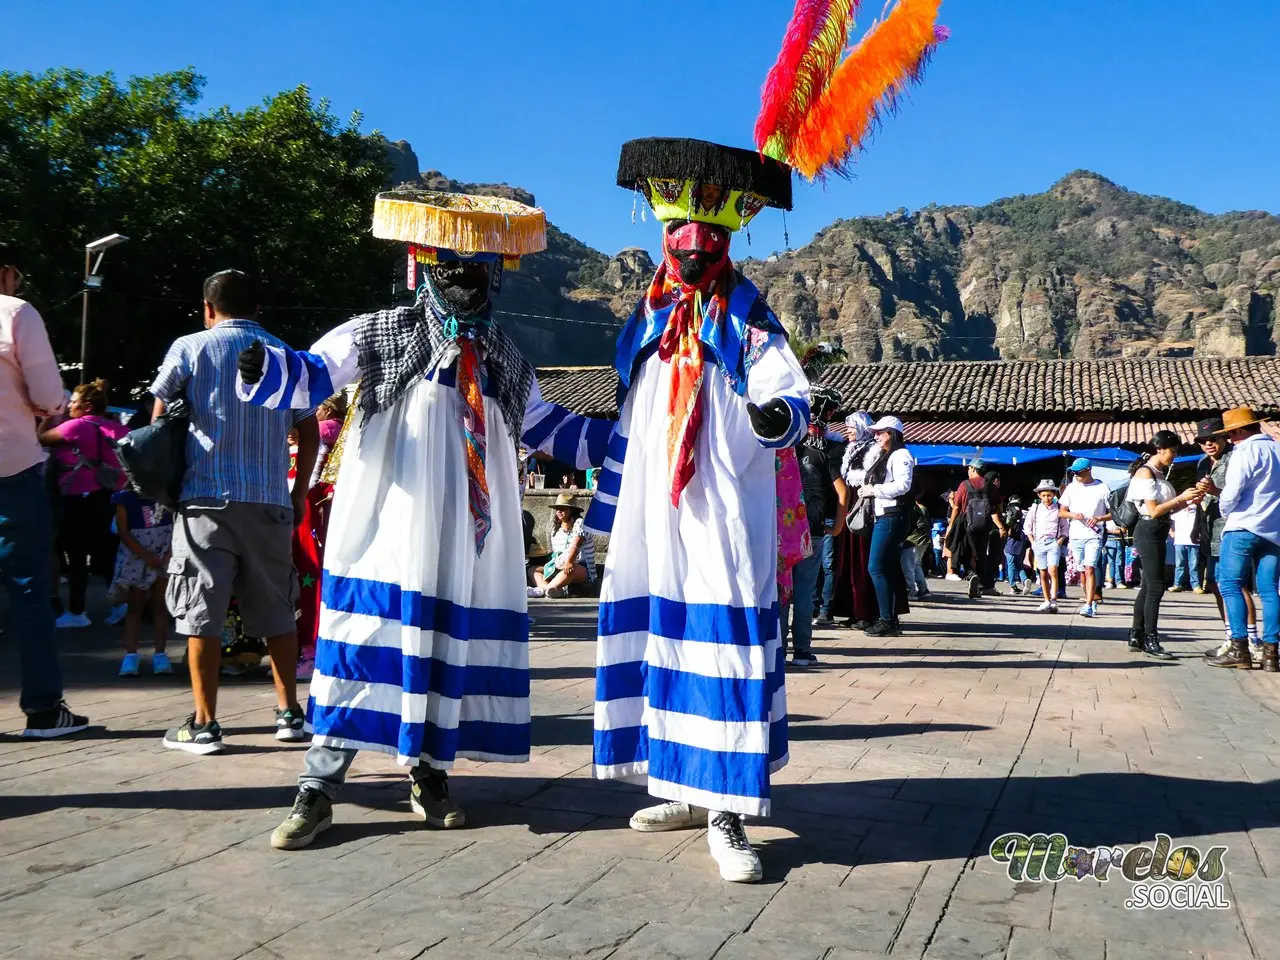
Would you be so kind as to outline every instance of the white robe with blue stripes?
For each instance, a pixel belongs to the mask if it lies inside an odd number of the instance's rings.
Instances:
[[[505,762],[527,761],[530,751],[528,628],[524,549],[516,454],[499,404],[486,394],[487,461],[492,527],[479,557],[468,502],[467,462],[459,416],[463,402],[454,385],[454,359],[448,356],[431,374],[416,383],[392,406],[373,415],[347,436],[335,488],[324,559],[320,624],[308,717],[314,744],[389,752],[402,764],[450,768],[457,758]],[[332,331],[305,353],[267,347],[267,369],[259,384],[238,386],[242,400],[272,407],[310,408],[360,376],[352,321]],[[565,455],[602,457],[611,424],[589,424],[542,400],[535,383],[528,402],[525,424],[548,450],[557,445]]]
[[[748,371],[741,395],[718,366],[708,359],[701,397],[703,419],[695,447],[695,473],[674,509],[670,503],[666,414],[672,367],[653,352],[638,368],[622,409],[587,522],[594,529],[612,528],[600,603],[594,755],[596,777],[639,780],[656,797],[722,811],[766,817],[770,811],[770,774],[788,762],[783,648],[779,638],[776,570],[778,550],[775,449],[799,442],[807,426],[809,385],[784,337],[775,333]],[[762,404],[776,397],[786,400],[794,416],[786,435],[767,445],[753,433],[745,403]]]

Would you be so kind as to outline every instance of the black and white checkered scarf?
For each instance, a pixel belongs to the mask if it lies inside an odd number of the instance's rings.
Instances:
[[[445,332],[445,322],[453,315],[428,280],[423,285],[414,305],[375,312],[357,318],[355,337],[362,377],[360,404],[366,418],[391,406],[420,378],[431,372],[450,353],[446,349],[452,340]],[[518,445],[533,377],[533,369],[499,325],[485,316],[476,335],[487,373],[495,388],[496,398],[512,440]]]

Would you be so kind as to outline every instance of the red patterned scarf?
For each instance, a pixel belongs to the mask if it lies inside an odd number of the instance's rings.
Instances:
[[[670,498],[673,507],[678,506],[681,494],[695,473],[694,454],[702,418],[701,391],[705,374],[703,345],[699,337],[704,316],[709,315],[722,320],[728,313],[727,285],[716,281],[731,275],[732,266],[727,256],[697,287],[682,283],[678,278],[678,267],[668,253],[658,269],[646,296],[650,312],[670,311],[658,348],[659,357],[672,365],[672,377],[667,410],[667,443]]]

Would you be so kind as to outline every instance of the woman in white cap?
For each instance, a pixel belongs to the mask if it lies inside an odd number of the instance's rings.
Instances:
[[[1033,492],[1039,500],[1027,511],[1023,525],[1024,533],[1030,542],[1036,570],[1039,577],[1044,600],[1038,608],[1039,612],[1056,613],[1058,609],[1056,601],[1059,589],[1061,550],[1067,541],[1069,520],[1061,515],[1056,501],[1060,488],[1050,479],[1043,479]]]
[[[875,439],[875,460],[868,469],[858,493],[860,497],[874,498],[875,521],[871,538],[868,568],[877,598],[879,617],[865,632],[870,637],[901,635],[897,612],[905,607],[907,590],[902,570],[901,556],[908,526],[915,461],[905,447],[903,422],[895,416],[884,416],[870,426]]]
[[[850,535],[836,540],[835,589],[830,609],[835,616],[846,617],[843,625],[865,630],[878,620],[878,607],[874,585],[869,574],[870,537]],[[880,454],[871,430],[872,418],[866,412],[857,412],[845,420],[850,436],[841,464],[841,475],[850,491],[856,492],[864,483],[867,470]]]

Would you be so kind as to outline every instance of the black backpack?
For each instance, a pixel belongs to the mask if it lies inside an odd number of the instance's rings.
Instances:
[[[1139,519],[1139,513],[1137,504],[1127,499],[1129,484],[1127,482],[1110,494],[1109,503],[1112,521],[1115,525],[1132,533]]]
[[[966,481],[967,495],[965,510],[965,518],[968,531],[980,533],[987,529],[991,520],[991,509],[986,486],[980,489],[975,488],[970,481]]]

